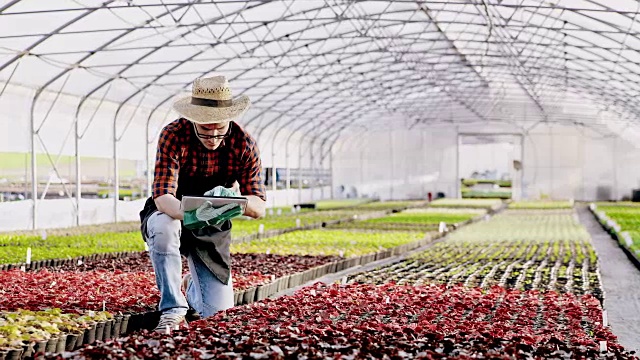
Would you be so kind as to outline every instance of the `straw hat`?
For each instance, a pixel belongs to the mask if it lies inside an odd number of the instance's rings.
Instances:
[[[245,95],[233,99],[231,90],[228,82],[225,76],[217,76],[208,78],[200,78],[195,80],[192,87],[192,95],[177,100],[173,105],[174,110],[187,119],[195,123],[204,124],[222,123],[231,121],[236,119],[246,112],[250,105],[250,99]]]

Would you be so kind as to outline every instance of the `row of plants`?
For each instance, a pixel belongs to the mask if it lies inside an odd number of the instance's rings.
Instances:
[[[455,199],[443,198],[432,201],[429,204],[430,207],[439,208],[467,208],[480,209],[495,210],[502,206],[502,200],[498,199]]]
[[[466,227],[454,233],[451,239],[458,240],[468,240],[472,241],[487,240],[498,242],[519,240],[524,241],[532,241],[559,240],[583,242],[591,241],[589,234],[579,222],[576,214],[571,210],[508,210],[497,216],[492,217],[490,221],[480,222],[470,227]]]
[[[74,345],[79,335],[99,322],[104,322],[114,318],[110,313],[101,311],[88,311],[81,315],[64,313],[59,309],[54,308],[41,311],[20,310],[0,313],[0,349],[12,349],[23,350],[23,355],[28,356],[38,353],[42,355],[46,352],[60,352],[66,350],[74,350],[67,346],[67,339],[69,334],[73,335]]]
[[[426,237],[423,233],[411,232],[393,232],[367,233],[355,231],[333,230],[322,229],[300,232],[294,232],[259,240],[231,245],[232,253],[260,253],[284,255],[337,255],[341,257],[349,257],[367,254],[416,242]]]
[[[486,210],[466,209],[423,208],[417,208],[404,211],[400,213],[392,214],[388,216],[360,221],[346,222],[330,226],[330,228],[339,229],[357,229],[373,231],[386,231],[390,230],[397,231],[437,231],[441,222],[449,226],[456,226],[469,221],[486,213]]]
[[[482,241],[473,242],[463,241],[450,241],[436,244],[433,248],[390,266],[351,276],[348,281],[381,284],[389,282],[406,285],[443,284],[487,288],[497,285],[508,288],[523,290],[550,290],[578,294],[590,294],[603,301],[603,295],[597,269],[597,257],[590,244],[567,241],[535,241],[522,241],[504,242]]]
[[[91,235],[49,236],[44,239],[38,236],[22,235],[13,235],[0,237],[0,264],[22,263],[26,261],[27,253],[30,247],[31,261],[61,258],[72,258],[90,255],[89,254],[140,251],[144,251],[144,242],[141,237],[140,231],[124,233],[96,233]]]
[[[365,223],[396,223],[419,224],[429,225],[442,223],[453,224],[464,222],[472,219],[478,215],[474,213],[466,213],[462,212],[458,213],[454,213],[448,212],[448,213],[425,211],[410,211],[393,214],[388,216],[379,218],[371,219],[363,221]]]
[[[317,359],[340,358],[344,359],[469,358],[634,358],[617,343],[614,335],[601,322],[601,310],[598,300],[590,296],[577,297],[571,294],[524,292],[495,287],[486,290],[444,285],[415,286],[355,284],[347,285],[317,285],[300,290],[293,295],[234,308],[175,331],[171,336],[145,332],[84,348],[75,352],[49,356],[53,359],[157,359],[166,355],[175,358],[224,359]]]
[[[624,204],[620,205],[616,204],[606,203],[603,205],[590,204],[590,209],[604,228],[618,241],[620,245],[637,265],[640,265],[640,261],[638,258],[640,254],[640,207],[630,206]]]
[[[448,241],[438,243],[424,252],[411,256],[407,260],[369,272],[353,275],[349,280],[353,282],[370,282],[378,284],[389,282],[401,284],[440,284],[453,285],[457,284],[474,287],[489,288],[495,285],[523,290],[550,290],[578,294],[591,294],[603,301],[603,296],[598,272],[597,257],[587,232],[578,222],[572,211],[513,211],[509,210],[487,221],[468,226],[450,235]]]
[[[470,188],[462,188],[461,191],[461,195],[463,199],[502,199],[504,200],[511,199],[512,195],[512,192],[503,190],[501,191],[487,191],[473,190]]]
[[[29,271],[13,270],[0,272],[0,310],[11,311],[22,309],[33,310],[42,310],[50,308],[60,308],[69,312],[96,311],[104,308],[114,312],[142,312],[152,310],[157,303],[158,297],[152,265],[147,253],[135,253],[119,258],[92,260],[77,264],[66,264],[61,266]],[[337,256],[287,255],[263,254],[243,254],[233,253],[232,258],[232,275],[236,292],[241,293],[248,289],[268,284],[277,279],[300,273],[329,264],[335,264],[345,259]],[[184,274],[189,271],[187,262],[184,258],[182,269]]]
[[[475,179],[472,178],[468,179],[462,179],[460,183],[464,186],[471,187],[480,184],[498,185],[500,187],[506,187],[508,188],[512,186],[512,181],[510,180],[503,180],[481,179]]]
[[[38,261],[52,259],[60,259],[81,257],[97,253],[106,253],[136,251],[144,251],[144,243],[141,239],[138,223],[133,228],[132,223],[119,225],[109,224],[103,226],[108,230],[116,230],[100,232],[96,226],[67,229],[50,230],[37,232],[9,233],[0,236],[0,264],[9,264],[22,263],[27,260],[27,250],[31,248],[31,261]],[[374,207],[361,209],[320,211],[269,217],[258,220],[252,220],[238,219],[233,221],[233,238],[238,239],[259,237],[261,232],[267,236],[274,235],[287,230],[321,227],[323,223],[339,222],[365,214],[365,216],[376,216],[375,212],[380,209]],[[383,208],[393,205],[392,209],[397,209],[400,205],[407,206],[415,202],[396,202],[387,204]]]
[[[87,311],[107,310],[115,314],[126,314],[147,313],[154,310],[159,300],[152,267],[147,253],[132,253],[120,258],[87,260],[81,263],[67,263],[47,269],[25,271],[15,270],[0,272],[0,311],[42,310],[58,307],[67,313],[82,314]],[[411,233],[405,238],[396,241],[390,236],[368,239],[352,236],[345,242],[345,236],[348,232],[327,232],[318,233],[312,241],[300,242],[292,241],[296,252],[312,253],[322,247],[333,246],[332,252],[341,256],[279,255],[271,253],[241,254],[236,252],[232,256],[232,264],[236,304],[248,303],[262,299],[278,291],[301,284],[323,275],[393,255],[392,248],[399,245],[423,245],[426,240],[421,234]],[[188,265],[183,260],[183,272],[187,271]],[[364,254],[363,249],[369,249],[370,253]],[[348,250],[349,246],[360,250]],[[303,249],[306,243],[307,250]]]
[[[570,201],[517,201],[509,203],[509,209],[558,209],[569,209],[573,208],[574,203],[571,199]]]

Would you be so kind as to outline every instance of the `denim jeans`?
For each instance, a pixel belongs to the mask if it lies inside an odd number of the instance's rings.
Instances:
[[[234,306],[233,282],[231,278],[228,285],[223,285],[198,257],[189,255],[187,259],[191,275],[191,280],[188,285],[186,298],[181,292],[182,276],[182,265],[180,247],[181,221],[176,220],[161,212],[156,212],[147,219],[147,231],[146,238],[153,267],[155,272],[156,282],[161,295],[159,310],[164,314],[186,315],[189,305],[195,309],[202,317],[208,317],[219,311],[228,309]]]

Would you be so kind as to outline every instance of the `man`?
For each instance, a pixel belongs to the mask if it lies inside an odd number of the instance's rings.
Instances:
[[[165,126],[159,136],[155,167],[152,198],[148,199],[141,214],[143,236],[149,247],[149,251],[161,297],[159,309],[162,313],[156,332],[164,332],[173,329],[184,321],[189,308],[193,308],[199,315],[205,317],[234,306],[234,299],[230,267],[230,222],[208,230],[208,237],[184,228],[180,199],[185,195],[201,196],[206,192],[218,186],[230,188],[246,197],[248,201],[244,214],[253,218],[265,216],[265,189],[261,174],[261,163],[256,141],[234,121],[244,114],[250,105],[249,97],[245,96],[233,99],[226,77],[217,77],[197,79],[194,83],[191,96],[178,100],[172,107],[183,117]],[[182,278],[181,253],[187,257],[190,273]],[[201,240],[206,238],[210,240],[209,246]]]

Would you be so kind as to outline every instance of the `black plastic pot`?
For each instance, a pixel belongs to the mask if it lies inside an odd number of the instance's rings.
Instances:
[[[22,353],[23,358],[25,358],[33,356],[35,343],[30,343],[22,346],[23,350],[23,355]],[[0,360],[4,358],[1,355],[0,354]],[[7,352],[8,352],[8,350],[4,351]]]
[[[66,338],[66,342],[64,351],[71,351],[75,350],[77,341],[78,341],[79,335],[77,334],[68,334]]]
[[[96,330],[95,339],[99,341],[103,341],[104,339],[105,322],[103,321],[101,321],[96,324]]]
[[[56,337],[52,337],[47,341],[46,348],[46,352],[49,353],[55,353],[58,343],[58,338]]]
[[[20,360],[22,359],[23,349],[12,349],[8,351],[5,357],[6,360]]]
[[[113,321],[112,329],[111,332],[111,336],[112,338],[116,338],[120,336],[122,321],[122,317],[120,316],[116,316]]]
[[[45,340],[41,341],[39,341],[35,344],[34,349],[34,354],[44,354],[46,351],[47,343],[49,343]]]
[[[65,351],[66,347],[67,339],[67,334],[61,334],[60,336],[59,334],[58,340],[56,346],[55,352],[57,353],[61,353]]]
[[[92,324],[90,328],[86,329],[84,335],[83,344],[91,344],[95,343],[96,337],[96,324]]]
[[[74,349],[76,349],[82,346],[84,342],[84,337],[85,333],[83,332],[81,332],[76,335],[78,336],[74,345]]]
[[[126,335],[129,331],[128,327],[129,325],[129,321],[131,317],[131,315],[129,314],[125,314],[122,318],[122,322],[120,326],[120,330],[119,331],[118,336]]]
[[[255,297],[256,289],[255,287],[251,287],[253,288],[246,289],[243,298],[243,303],[246,304],[252,303]]]
[[[113,335],[112,334],[114,322],[113,320],[108,320],[105,324],[104,328],[103,341],[106,341],[112,339]]]

